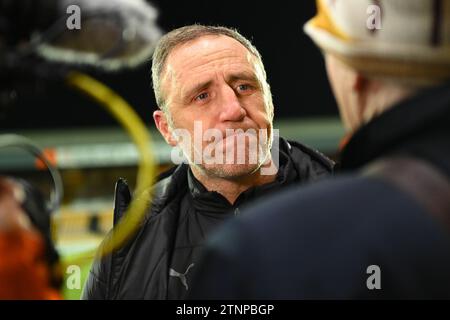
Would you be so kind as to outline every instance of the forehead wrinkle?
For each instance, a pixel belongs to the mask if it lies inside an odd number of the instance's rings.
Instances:
[[[248,53],[250,53],[248,49],[238,41],[234,39],[227,36],[218,35],[206,35],[192,41],[183,44],[177,47],[173,50],[171,55],[175,56],[176,55],[183,51],[188,54],[188,57],[198,55],[198,50],[200,46],[202,54],[202,56],[206,56],[224,53],[229,52],[234,52],[238,51]],[[218,40],[221,39],[225,41],[225,44],[224,42],[212,44],[213,40]],[[237,48],[239,50],[233,50]],[[220,49],[217,48],[220,47]]]
[[[238,63],[231,63],[226,70],[213,70],[197,77],[193,76],[190,77],[192,80],[181,85],[180,91],[180,95],[182,99],[183,99],[198,91],[208,88],[216,84],[221,80],[218,79],[223,79],[225,82],[230,84],[240,80],[255,82],[259,85],[261,85],[259,76],[256,71],[252,68],[244,68]]]
[[[211,60],[206,64],[215,63],[220,63],[220,61],[227,59],[236,59],[250,63],[252,62],[251,59],[252,53],[240,43],[236,40],[225,36],[205,36],[201,38],[184,44],[174,49],[168,58],[168,64],[173,64],[174,60],[179,61],[175,66],[178,70],[180,66],[182,67],[190,67],[194,68],[205,64],[204,60]],[[218,39],[225,39],[226,43],[212,44],[211,41]],[[203,49],[199,52],[199,48]]]
[[[201,63],[196,67],[190,68],[186,71],[182,70],[178,72],[171,68],[172,87],[178,83],[181,83],[181,92],[183,93],[189,90],[197,84],[205,82],[213,82],[221,77],[227,80],[234,74],[244,74],[252,75],[257,79],[259,79],[257,72],[253,66],[243,65],[243,61],[225,61],[225,57],[224,59],[210,61],[206,63]],[[191,81],[183,83],[183,79],[187,79],[185,78],[192,79]],[[223,66],[227,66],[225,70],[222,69]]]
[[[191,73],[197,73],[206,71],[210,70],[214,72],[220,71],[217,69],[225,65],[233,66],[236,65],[245,64],[246,61],[242,59],[235,60],[234,58],[241,58],[237,55],[232,56],[229,55],[210,59],[207,62],[197,59],[197,57],[191,59],[191,63],[188,61],[182,65],[185,67],[181,70],[175,71],[176,78],[180,78],[187,73],[188,75]]]

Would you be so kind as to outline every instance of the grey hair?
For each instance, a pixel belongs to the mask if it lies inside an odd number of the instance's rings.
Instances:
[[[256,48],[250,41],[240,34],[237,30],[221,26],[208,26],[196,24],[175,29],[164,35],[159,41],[153,54],[152,65],[152,79],[154,92],[157,104],[160,109],[167,113],[166,102],[161,91],[161,77],[163,72],[169,55],[176,47],[204,36],[213,35],[221,36],[219,35],[227,36],[236,40],[242,44],[257,60],[261,65],[265,82],[266,82],[267,89],[270,95],[270,88],[267,83],[267,77],[262,60],[262,57]],[[273,116],[273,105],[270,97],[268,104],[270,114]]]

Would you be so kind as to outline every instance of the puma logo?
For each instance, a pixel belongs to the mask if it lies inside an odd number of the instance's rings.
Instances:
[[[179,278],[183,286],[188,290],[188,286],[186,276],[189,271],[195,264],[193,263],[191,263],[188,267],[186,271],[184,273],[180,273],[171,268],[170,267],[169,274],[170,276]]]

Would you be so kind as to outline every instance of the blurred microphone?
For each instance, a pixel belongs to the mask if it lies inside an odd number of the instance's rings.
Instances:
[[[37,53],[48,60],[72,64],[90,65],[107,70],[116,70],[126,67],[131,68],[149,60],[154,50],[155,44],[162,34],[156,24],[157,10],[144,0],[61,0],[58,4],[58,10],[61,18],[48,30],[39,36],[38,40]]]
[[[3,54],[11,48],[21,57],[31,54],[35,54],[49,62],[53,62],[79,66],[91,66],[107,71],[112,71],[124,68],[132,68],[150,59],[157,41],[162,34],[156,23],[157,15],[156,9],[144,0],[0,0],[0,50]],[[14,59],[6,59],[5,62],[14,62]]]
[[[107,72],[136,67],[150,60],[156,44],[162,33],[156,22],[158,11],[144,0],[0,0],[0,118],[4,117],[21,97],[36,94],[42,94],[46,85],[53,81],[60,82],[65,76],[68,70],[79,69],[92,69]]]

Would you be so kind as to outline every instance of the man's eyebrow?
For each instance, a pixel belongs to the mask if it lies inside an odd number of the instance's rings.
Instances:
[[[259,84],[259,80],[255,74],[251,72],[247,72],[243,71],[244,72],[236,72],[231,74],[227,76],[227,82],[234,82],[240,80],[245,80],[254,82]]]
[[[188,98],[195,93],[207,88],[208,87],[212,84],[212,80],[207,80],[209,81],[199,82],[197,83],[192,86],[190,86],[187,90],[183,90],[182,94],[182,98],[183,100]]]

